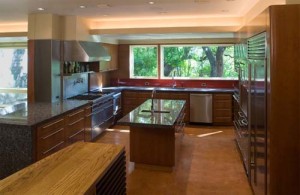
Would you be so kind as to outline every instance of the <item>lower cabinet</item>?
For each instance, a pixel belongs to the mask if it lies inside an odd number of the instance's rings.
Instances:
[[[229,94],[213,94],[213,124],[216,125],[232,125],[233,117],[232,107],[233,107],[232,95],[231,93]]]
[[[88,107],[85,108],[77,109],[72,112],[62,116],[44,124],[39,125],[37,128],[36,152],[36,159],[39,160],[77,141],[85,141],[85,131],[88,127],[86,121],[90,120],[90,115],[86,114]]]
[[[131,91],[130,90],[122,92],[122,102],[123,116],[124,116],[140,105],[147,100],[151,98],[152,92],[150,91]],[[169,92],[157,91],[154,96],[155,99],[169,99],[182,100],[186,100],[186,105],[189,105],[189,93],[179,92]],[[189,122],[189,106],[186,106],[184,111],[185,113],[184,120],[185,122]]]

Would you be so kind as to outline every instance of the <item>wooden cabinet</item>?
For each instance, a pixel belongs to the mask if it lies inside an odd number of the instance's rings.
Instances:
[[[66,140],[66,144],[69,145],[75,142],[80,141],[84,141],[85,131],[84,133],[85,121],[85,109],[79,109],[69,114],[65,117],[66,125],[65,131],[66,130],[65,136]]]
[[[127,114],[134,109],[140,105],[148,99],[151,98],[152,92],[148,91],[128,91],[130,90],[122,92],[122,100],[123,116]],[[179,92],[169,92],[157,91],[154,97],[156,99],[167,99],[182,100],[186,100],[186,105],[189,105],[189,93]],[[186,106],[184,111],[185,113],[184,120],[185,122],[189,122],[189,106]]]
[[[116,70],[118,69],[118,45],[114,44],[111,44],[103,43],[103,45],[107,50],[111,57],[111,59],[106,65],[106,69],[103,69],[103,71]]]
[[[90,106],[79,109],[77,109],[70,113],[59,117],[44,124],[39,125],[37,128],[36,154],[36,159],[39,160],[77,141],[85,141],[85,134],[86,134],[85,130],[88,131],[91,127],[91,123],[87,122],[91,120],[90,110]]]
[[[184,122],[189,122],[190,118],[190,107],[189,109],[190,102],[189,93],[187,92],[174,92],[158,91],[156,95],[156,98],[159,99],[168,99],[181,100],[185,100],[186,102],[185,107],[183,111],[184,114],[185,112],[184,118]]]
[[[123,115],[125,115],[127,114],[148,99],[151,98],[151,92],[143,91],[126,91],[122,92],[122,103]]]
[[[213,124],[220,125],[232,125],[232,94],[213,94]]]
[[[64,147],[65,147],[65,121],[63,117],[57,119],[37,127],[37,158],[38,160],[43,158],[59,150]]]

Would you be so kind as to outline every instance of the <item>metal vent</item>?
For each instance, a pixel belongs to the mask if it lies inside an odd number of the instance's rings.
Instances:
[[[257,35],[248,39],[247,43],[248,47],[248,59],[265,59],[266,57],[266,34],[265,32]]]

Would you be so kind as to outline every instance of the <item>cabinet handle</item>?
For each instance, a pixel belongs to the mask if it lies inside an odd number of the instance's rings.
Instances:
[[[48,153],[52,150],[56,148],[60,145],[64,143],[64,141],[62,141],[60,142],[54,146],[47,150],[43,152],[43,154],[47,154]]]
[[[89,117],[92,116],[92,113],[85,115],[85,117]]]
[[[44,129],[56,124],[63,121],[65,119],[61,119],[59,120],[54,122],[42,127]]]
[[[65,128],[60,128],[60,129],[44,137],[41,138],[44,140],[58,133],[64,129]]]
[[[74,122],[70,124],[67,125],[71,126],[82,120],[84,120],[84,118],[81,118],[79,119]]]
[[[67,116],[71,117],[80,113],[84,111],[85,110],[79,110],[78,112],[70,114]]]
[[[81,130],[74,134],[69,137],[70,138],[72,138],[77,135],[84,131],[84,129],[81,129]]]

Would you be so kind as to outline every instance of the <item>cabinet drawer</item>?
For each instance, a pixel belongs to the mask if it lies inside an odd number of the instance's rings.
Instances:
[[[232,96],[232,94],[214,94],[213,96],[214,100],[231,100]]]
[[[216,100],[218,101],[214,101],[214,109],[225,109],[223,108],[231,109],[232,105],[232,104],[231,100]]]
[[[214,110],[213,116],[216,117],[232,117],[232,113],[231,109],[216,109],[218,110]]]
[[[64,133],[64,128],[60,128],[62,129],[59,129],[55,132],[46,136],[41,136],[43,137],[38,138],[37,143],[37,149],[38,147],[37,154],[37,158],[38,160],[43,158],[59,150],[65,146]]]
[[[64,122],[66,121],[62,118],[55,120],[38,127],[37,136],[38,138],[42,137],[46,137],[52,134],[53,134],[60,129],[64,127]]]
[[[82,118],[84,118],[85,114],[85,110],[84,109],[80,109],[78,110],[77,110],[67,115],[67,124],[70,124],[75,122]]]
[[[137,98],[126,98],[124,101],[124,105],[133,105],[137,104],[136,100],[137,102]]]
[[[79,118],[78,120],[68,124],[68,126],[66,128],[66,137],[68,138],[75,134],[76,134],[80,131],[84,130],[84,123],[85,125],[84,117]]]
[[[123,93],[125,98],[130,97],[135,97],[133,98],[137,97],[137,92],[127,91],[123,91],[125,92],[121,92]]]

